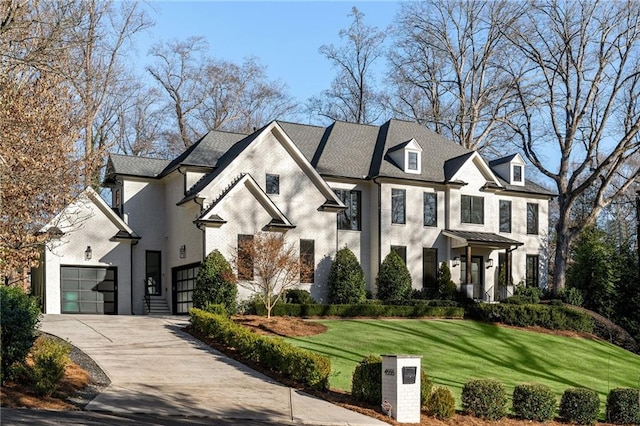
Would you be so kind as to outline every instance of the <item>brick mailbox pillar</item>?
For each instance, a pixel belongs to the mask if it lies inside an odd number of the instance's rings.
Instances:
[[[421,410],[420,395],[421,383],[420,385],[421,356],[409,355],[382,355],[382,410],[397,421],[403,423],[419,423]]]

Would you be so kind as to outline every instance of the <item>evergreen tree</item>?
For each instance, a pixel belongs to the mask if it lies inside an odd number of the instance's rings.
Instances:
[[[451,278],[451,273],[449,268],[446,262],[442,262],[439,269],[438,277],[437,281],[439,298],[443,300],[456,300],[457,288],[455,284]]]
[[[238,289],[237,291],[236,278],[229,263],[218,250],[214,250],[207,257],[204,264],[200,268],[196,280],[193,296],[194,307],[203,309],[209,304],[224,304],[228,314],[233,314],[236,310]]]
[[[328,280],[329,294],[329,303],[334,304],[356,304],[365,300],[365,279],[363,270],[355,255],[350,249],[345,246],[337,252],[335,259],[331,267]]]
[[[412,282],[410,274],[405,264],[400,257],[395,251],[391,251],[386,257],[382,263],[377,279],[377,286],[378,290],[377,297],[385,303],[394,304],[400,304],[410,298],[412,286]]]

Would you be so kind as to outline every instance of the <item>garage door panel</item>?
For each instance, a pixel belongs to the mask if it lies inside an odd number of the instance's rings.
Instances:
[[[116,282],[117,272],[116,268],[83,267],[77,266],[65,266],[61,268],[62,283],[61,294],[62,313],[102,314],[106,313],[109,314],[117,313],[117,287]]]

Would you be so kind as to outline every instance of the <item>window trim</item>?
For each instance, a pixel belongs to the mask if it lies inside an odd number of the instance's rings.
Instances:
[[[438,194],[434,192],[423,192],[423,226],[428,227],[438,227]],[[427,197],[432,197],[434,202],[433,217],[431,222],[427,224],[427,208],[426,210],[427,202]]]
[[[523,181],[523,166],[518,164],[514,164],[513,167],[513,182],[522,183]],[[515,173],[517,169],[518,173]]]
[[[419,153],[416,151],[407,151],[407,169],[408,171],[417,172],[419,171]],[[415,159],[415,167],[412,167],[412,157],[416,158]]]
[[[407,190],[403,189],[391,188],[391,224],[406,224],[406,191]],[[395,216],[395,200],[399,198],[401,195],[402,207],[402,217],[397,221]]]
[[[461,194],[460,203],[460,219],[461,223],[467,224],[471,224],[484,225],[485,214],[484,213],[484,197],[465,194]],[[478,222],[474,221],[474,209],[479,201],[480,203],[480,221]],[[465,220],[465,199],[469,200],[468,220]]]

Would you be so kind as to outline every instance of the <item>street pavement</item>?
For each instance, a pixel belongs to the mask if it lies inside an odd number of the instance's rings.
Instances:
[[[181,330],[188,322],[186,317],[70,315],[45,315],[40,330],[67,340],[90,356],[110,378],[111,384],[86,406],[88,419],[83,420],[81,412],[77,423],[72,414],[64,421],[54,419],[47,423],[44,414],[40,423],[29,419],[38,414],[37,410],[1,410],[0,419],[1,424],[89,424],[95,425],[118,424],[221,424],[272,425],[276,424],[374,426],[387,424],[377,420],[343,408],[278,383],[213,349]]]

